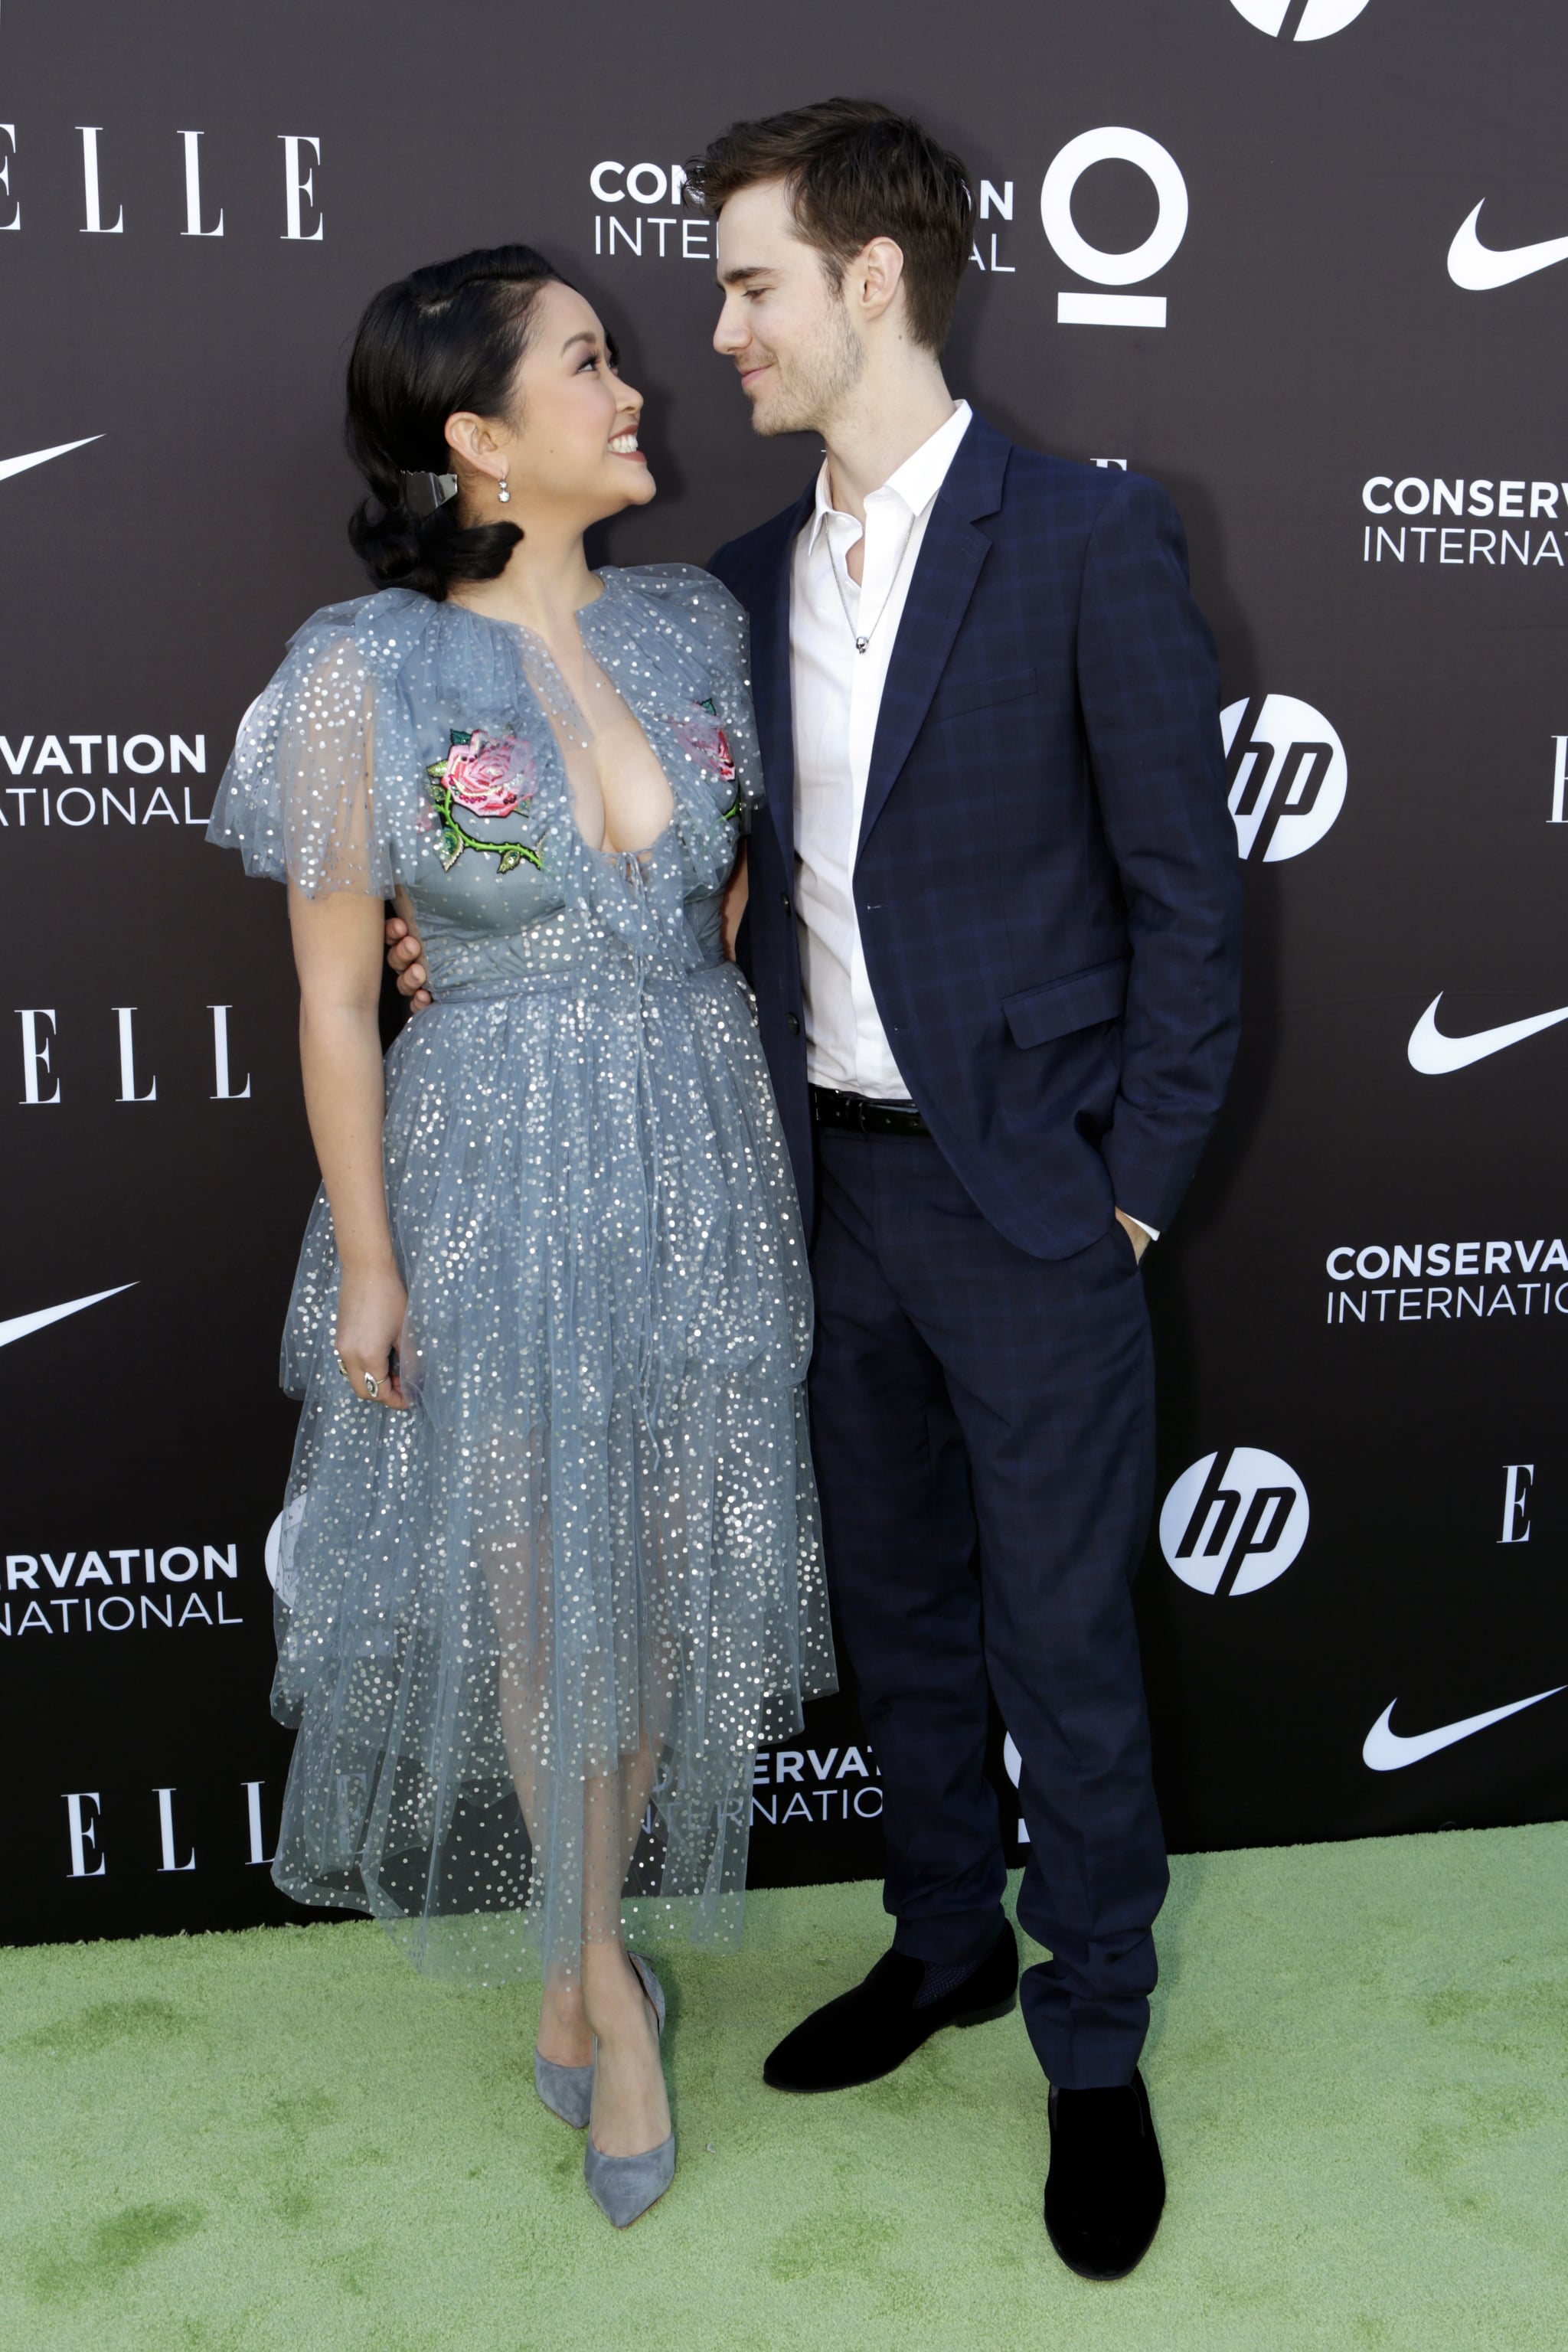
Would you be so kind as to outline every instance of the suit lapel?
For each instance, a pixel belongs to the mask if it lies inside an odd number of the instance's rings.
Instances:
[[[815,501],[815,480],[795,507],[778,519],[778,535],[763,558],[756,593],[751,604],[752,688],[767,803],[778,835],[786,875],[793,872],[795,850],[795,770],[789,630],[792,565],[795,539]]]
[[[964,436],[932,509],[903,611],[883,691],[862,816],[859,843],[865,844],[909,755],[934,695],[992,542],[974,522],[999,508],[1009,445],[977,415]]]

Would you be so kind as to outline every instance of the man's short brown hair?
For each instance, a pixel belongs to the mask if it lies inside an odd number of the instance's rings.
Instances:
[[[837,283],[849,260],[876,236],[897,242],[903,255],[907,315],[914,341],[941,352],[972,247],[973,203],[963,162],[932,140],[918,122],[874,101],[835,98],[803,109],[732,125],[687,166],[690,184],[714,215],[742,188],[775,180],[784,182],[801,239],[819,251]]]

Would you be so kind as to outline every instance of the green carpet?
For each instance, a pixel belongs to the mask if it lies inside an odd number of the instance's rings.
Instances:
[[[581,2143],[532,2098],[526,1993],[458,1994],[422,1983],[370,1924],[0,1952],[0,2344],[6,2352],[1034,2352],[1487,2351],[1568,2345],[1568,1923],[1563,1904],[1568,1825],[1183,1859],[1162,1924],[1163,1979],[1146,2066],[1171,2181],[1163,2230],[1139,2273],[1116,2286],[1081,2284],[1056,2263],[1039,2221],[1047,2143],[1044,2092],[1018,2018],[936,2041],[887,2083],[831,2099],[787,2100],[760,2088],[760,2059],[781,2029],[862,1971],[886,1942],[877,1888],[860,1885],[753,1895],[739,1956],[659,1955],[672,2000],[668,2051],[680,2163],[666,2201],[624,2237],[602,2221],[581,2184]]]

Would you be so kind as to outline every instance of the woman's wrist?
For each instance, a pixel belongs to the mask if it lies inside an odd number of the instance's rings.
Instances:
[[[344,1251],[340,1244],[340,1265],[344,1276],[356,1280],[374,1281],[389,1279],[401,1282],[401,1275],[389,1241],[383,1248],[359,1251]]]

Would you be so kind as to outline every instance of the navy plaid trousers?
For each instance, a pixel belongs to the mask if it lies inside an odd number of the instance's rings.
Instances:
[[[1153,1370],[1142,1278],[1121,1225],[1067,1259],[1044,1261],[1017,1247],[984,1217],[930,1138],[818,1131],[816,1342],[811,1372],[812,1428],[835,1609],[883,1779],[888,1859],[885,1902],[898,1922],[894,1947],[931,1962],[980,1957],[999,1932],[1005,1870],[995,1792],[984,1775],[988,1678],[1023,1762],[1020,1796],[1030,1841],[1018,1917],[1053,1958],[1024,1977],[1025,2019],[1042,2067],[1055,2084],[1079,2088],[1129,2080],[1144,2040],[1156,1968],[1152,1927],[1168,1885],[1130,1589],[1152,1507]]]

